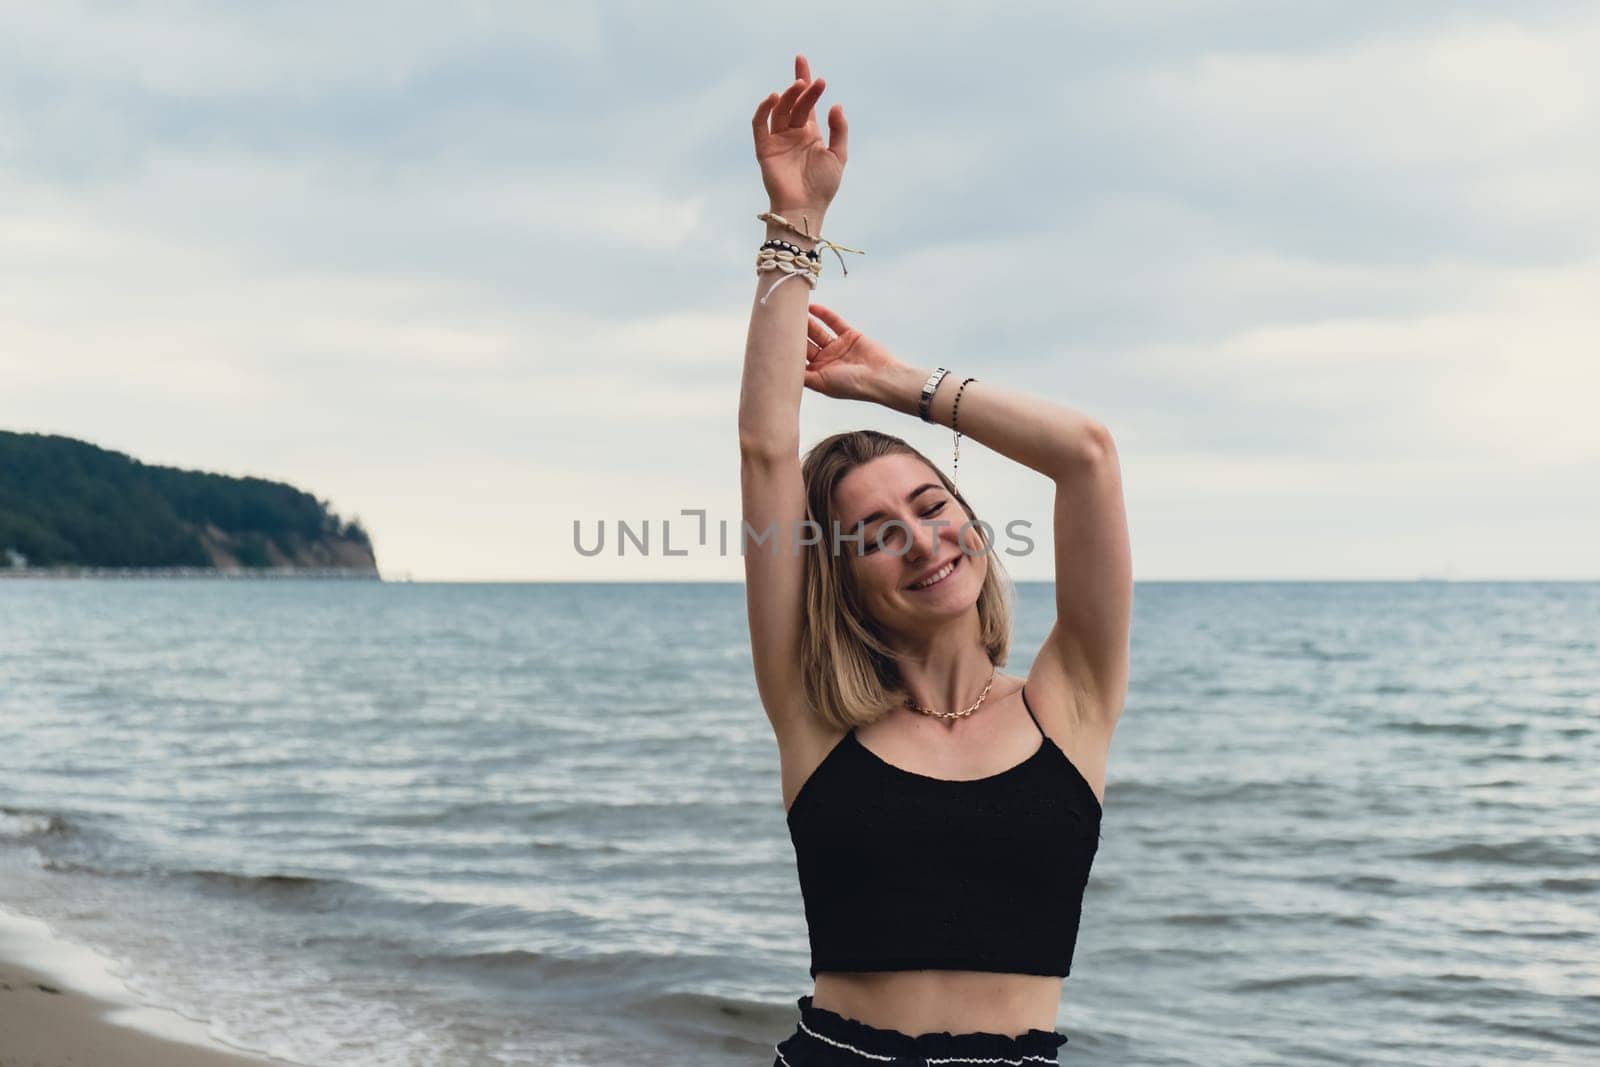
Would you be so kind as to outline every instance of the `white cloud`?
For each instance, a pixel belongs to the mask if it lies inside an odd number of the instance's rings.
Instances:
[[[604,46],[601,8],[591,4],[539,4],[520,11],[475,0],[455,5],[446,19],[436,5],[411,1],[343,5],[222,5],[192,2],[151,6],[61,2],[46,6],[8,5],[0,22],[14,53],[78,72],[95,82],[192,100],[262,92],[316,94],[399,84],[431,63],[445,62],[475,44],[516,39],[541,50],[594,54]]]
[[[1508,20],[1467,24],[1385,36],[1312,54],[1213,52],[1197,57],[1194,63],[1152,74],[1140,73],[1131,88],[1221,149],[1214,162],[1258,165],[1272,158],[1342,171],[1355,167],[1401,168],[1474,165],[1533,151],[1578,149],[1593,160],[1594,144],[1572,142],[1571,135],[1593,124],[1600,78],[1587,58],[1600,40],[1600,23],[1593,20],[1552,28],[1530,28]]]

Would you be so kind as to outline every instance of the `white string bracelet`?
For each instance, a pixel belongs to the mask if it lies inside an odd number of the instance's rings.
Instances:
[[[757,264],[757,272],[777,270],[785,274],[767,290],[767,294],[761,298],[760,303],[764,304],[777,287],[793,277],[802,277],[814,291],[820,274],[820,262],[803,255],[797,256],[792,253],[764,248],[758,253]]]

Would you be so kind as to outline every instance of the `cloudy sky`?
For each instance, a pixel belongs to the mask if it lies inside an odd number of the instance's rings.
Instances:
[[[368,525],[385,574],[423,579],[739,579],[740,559],[717,552],[715,523],[739,523],[735,409],[765,199],[752,151],[750,117],[761,97],[788,84],[801,51],[850,118],[850,160],[825,235],[857,249],[845,279],[830,255],[815,296],[913,362],[1038,392],[1102,420],[1120,445],[1137,578],[1600,577],[1600,18],[1593,4],[1120,2],[1091,4],[809,3],[791,10],[742,4],[6,4],[0,14],[0,428],[70,435],[156,463],[285,480]],[[983,515],[1049,532],[1050,483],[964,438],[960,482]],[[806,395],[801,443],[850,426],[898,432],[949,467],[950,433],[883,409]],[[616,521],[652,526],[651,554],[615,555]],[[1049,551],[1007,561],[1018,579],[1050,578]],[[590,543],[605,519],[609,550],[591,559],[574,550],[574,520]],[[704,509],[713,532],[704,548],[685,509]]]

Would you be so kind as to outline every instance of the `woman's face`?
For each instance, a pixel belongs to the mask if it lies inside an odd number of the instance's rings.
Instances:
[[[864,604],[874,620],[896,632],[917,631],[968,611],[976,602],[988,569],[978,528],[961,529],[969,520],[965,511],[926,464],[914,456],[898,453],[877,458],[850,471],[835,488],[834,504],[840,532],[839,553],[851,568]],[[919,585],[922,579],[953,562],[955,568],[932,585]],[[859,531],[864,535],[861,544],[842,539]],[[824,531],[825,544],[831,549],[831,531]]]

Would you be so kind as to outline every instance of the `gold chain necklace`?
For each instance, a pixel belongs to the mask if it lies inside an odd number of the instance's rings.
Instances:
[[[920,713],[944,719],[951,719],[969,716],[980,708],[992,686],[996,673],[992,671],[991,676],[982,693],[974,704],[962,711],[947,713],[940,712],[930,708],[922,707],[907,697],[906,704],[909,708]]]

